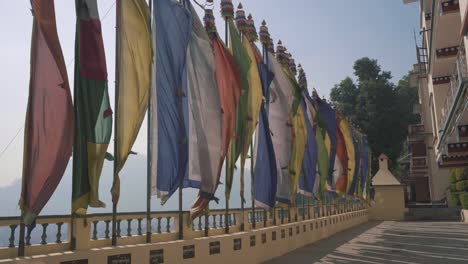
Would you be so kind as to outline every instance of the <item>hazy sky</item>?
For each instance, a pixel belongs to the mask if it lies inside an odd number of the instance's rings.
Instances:
[[[416,58],[413,37],[413,29],[418,30],[418,5],[404,5],[401,0],[337,0],[333,1],[313,0],[244,0],[243,4],[247,14],[252,12],[258,29],[262,19],[266,19],[275,45],[280,38],[298,63],[302,64],[307,74],[310,87],[316,87],[320,94],[328,96],[330,90],[334,85],[347,76],[352,76],[352,65],[355,60],[364,56],[378,59],[383,69],[392,71],[395,82],[410,69]],[[24,123],[28,92],[30,43],[32,23],[29,0],[0,0],[0,31],[1,35],[0,48],[0,118],[1,122],[0,139],[0,151],[2,151]],[[70,83],[73,87],[75,13],[73,0],[56,0],[56,12],[59,35],[69,75]],[[113,102],[115,23],[115,0],[98,0],[100,14],[103,19],[102,23],[109,75],[110,96]],[[21,177],[23,134],[23,129],[0,160],[0,187],[8,185]],[[141,153],[145,152],[146,129],[144,127],[133,150]],[[215,0],[215,14],[221,32],[223,28],[222,20],[219,16],[219,0]],[[233,0],[236,7],[239,1]]]

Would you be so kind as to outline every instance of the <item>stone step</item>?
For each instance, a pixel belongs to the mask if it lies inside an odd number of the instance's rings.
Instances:
[[[461,221],[461,209],[457,208],[410,208],[405,214],[405,220],[410,221]]]

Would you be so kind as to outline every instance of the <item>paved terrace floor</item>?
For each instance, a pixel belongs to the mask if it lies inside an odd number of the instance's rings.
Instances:
[[[439,264],[468,263],[468,224],[453,222],[371,222],[340,233],[332,237],[299,249],[266,263],[271,264],[281,264],[288,263],[292,264],[319,263],[323,264],[378,263],[431,264],[435,263]]]

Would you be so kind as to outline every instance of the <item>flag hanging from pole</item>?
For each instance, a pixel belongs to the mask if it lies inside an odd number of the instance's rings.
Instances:
[[[257,126],[259,119],[260,110],[262,105],[262,82],[261,84],[259,69],[257,64],[256,59],[255,51],[253,45],[249,40],[247,36],[244,37],[243,45],[248,55],[251,62],[248,74],[249,87],[248,94],[247,121],[246,119],[246,132],[242,147],[241,158],[241,198],[245,203],[244,192],[244,185],[243,187],[244,179],[245,163],[248,155],[248,151],[250,147],[252,141],[253,135]],[[269,85],[267,82],[265,85]]]
[[[219,161],[216,183],[219,183],[223,161],[228,151],[229,145],[234,134],[237,108],[240,96],[241,87],[239,73],[237,66],[233,57],[221,41],[216,30],[213,13],[211,9],[207,9],[204,17],[206,30],[211,39],[212,50],[214,57],[215,78],[221,102],[222,122],[222,143],[221,148],[222,156]],[[217,186],[217,184],[213,190],[199,193],[198,197],[191,210],[191,218],[193,219],[199,216],[208,205],[210,201],[214,199],[214,196]]]
[[[222,157],[222,117],[220,96],[215,79],[215,61],[210,40],[201,21],[190,3],[186,2],[192,14],[193,22],[192,36],[190,42],[187,54],[187,84],[189,107],[189,174],[185,186],[200,188],[200,196],[207,197],[214,197],[214,192],[218,183],[218,176],[221,170],[220,161]]]
[[[342,169],[338,172],[340,173],[334,172],[338,175],[335,183],[336,188],[336,192],[342,194],[346,194],[347,190],[348,174],[348,161],[349,159],[346,147],[346,143],[345,138],[342,127],[344,122],[344,119],[339,112],[337,114],[337,158],[339,161]]]
[[[311,109],[308,108],[313,106],[307,104],[308,100],[309,94],[307,90],[307,81],[305,73],[302,67],[299,64],[299,71],[298,82],[302,89],[304,94],[301,100],[301,106],[304,114],[305,124],[306,124],[307,140],[306,147],[304,155],[304,159],[302,163],[301,175],[299,185],[299,192],[304,195],[309,197],[313,196],[315,181],[316,183],[317,161],[317,145],[314,131],[313,126],[313,117]]]
[[[247,51],[242,43],[240,35],[231,17],[227,20],[230,38],[230,50],[238,67],[241,87],[240,100],[237,108],[236,119],[235,134],[232,139],[228,156],[228,169],[226,177],[226,189],[225,194],[228,200],[229,199],[232,186],[235,163],[241,154],[244,143],[247,139],[247,128],[249,116],[248,117],[249,101],[249,92],[250,88],[249,81],[249,72],[252,62]]]
[[[341,131],[345,143],[347,159],[347,170],[346,174],[347,174],[346,186],[346,190],[345,194],[349,192],[356,168],[354,146],[351,127],[348,121],[344,118],[340,118],[340,122],[338,123],[340,131]]]
[[[153,108],[153,116],[157,114],[156,131],[157,139],[152,144],[153,159],[151,169],[153,175],[152,180],[156,188],[156,193],[161,200],[162,205],[177,190],[188,172],[188,160],[189,128],[187,78],[186,57],[192,30],[192,15],[186,7],[174,0],[153,0],[155,28],[156,34],[153,38],[156,43],[156,89],[155,93],[156,103]]]
[[[303,168],[305,179],[309,179],[305,181],[307,191],[312,187],[311,191],[314,197],[319,197],[320,183],[320,176],[318,168],[319,166],[319,156],[321,155],[318,150],[317,128],[315,124],[315,110],[309,93],[307,89],[304,92],[304,101],[308,119],[310,123],[310,127],[307,132],[308,140],[307,146],[306,155],[304,159]],[[304,166],[308,166],[310,168],[304,168]],[[309,130],[313,132],[309,133]],[[305,165],[305,161],[307,164]],[[310,171],[306,173],[306,171]]]
[[[114,180],[111,191],[113,202],[117,204],[120,193],[120,181],[118,173],[121,171],[130,153],[144,119],[148,104],[151,79],[150,71],[153,58],[150,23],[150,14],[148,5],[145,0],[127,0],[125,1],[120,1],[120,6],[117,10],[117,15],[119,20],[118,31],[118,46],[117,55],[118,75],[116,97],[117,95],[116,118],[116,148],[115,153],[116,171],[114,175]]]
[[[289,166],[291,152],[292,134],[292,125],[290,120],[291,108],[293,100],[293,90],[292,85],[283,71],[282,66],[271,52],[268,52],[268,57],[269,67],[275,77],[271,85],[271,98],[269,110],[269,115],[270,127],[274,149],[277,161],[277,185],[276,200],[283,204],[290,204],[291,194],[292,189]]]
[[[72,212],[81,215],[86,214],[87,207],[105,207],[104,203],[99,200],[99,181],[107,149],[110,141],[112,130],[112,112],[109,99],[107,77],[107,71],[101,27],[96,0],[76,0],[76,11],[77,15],[75,53],[75,83],[74,94],[75,105],[75,139],[73,151],[73,167]]]
[[[327,177],[327,183],[326,181],[328,191],[334,191],[335,189],[333,180],[333,176],[335,168],[336,150],[336,145],[337,141],[336,134],[336,119],[335,110],[324,100],[316,96],[316,101],[319,115],[320,115],[324,125],[326,132],[327,136],[326,136],[325,140],[329,142],[329,158],[329,167]]]
[[[72,152],[74,124],[73,108],[66,68],[57,32],[55,14],[54,0],[31,0],[33,16],[33,28],[31,46],[31,71],[28,102],[25,126],[22,189],[19,204],[22,214],[22,222],[27,225],[31,224],[39,214],[52,195],[61,180],[70,158]]]
[[[362,198],[366,199],[367,197],[367,190],[366,185],[367,187],[367,181],[369,180],[368,176],[369,172],[368,173],[369,167],[369,156],[368,149],[367,136],[363,134],[362,138],[361,153],[362,158],[361,165],[361,182]]]
[[[352,143],[353,141],[354,150],[354,154],[353,152],[355,164],[355,168],[352,179],[349,184],[348,193],[350,195],[357,195],[359,186],[359,179],[357,179],[361,176],[359,175],[360,163],[360,149],[358,136],[356,132],[352,129],[351,128]]]
[[[319,195],[315,197],[322,199],[323,197],[323,193],[327,190],[326,185],[329,169],[329,156],[325,144],[325,139],[327,134],[325,126],[323,121],[320,116],[317,112],[315,108],[315,102],[311,96],[307,95],[306,96],[312,107],[310,109],[314,114],[314,126],[315,136],[317,144],[317,171],[318,175],[317,176],[319,179],[318,194]]]
[[[270,130],[269,113],[269,102],[270,94],[269,87],[274,77],[272,72],[268,68],[267,64],[260,64],[259,69],[262,82],[264,100],[261,107],[260,117],[258,126],[257,149],[254,174],[255,178],[254,184],[255,202],[256,206],[267,210],[273,207],[275,203],[277,184],[277,174],[278,176],[276,161],[276,157]]]

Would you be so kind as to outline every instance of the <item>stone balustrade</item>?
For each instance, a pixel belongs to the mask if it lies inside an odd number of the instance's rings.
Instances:
[[[99,249],[106,248],[127,248],[142,245],[172,243],[197,239],[239,234],[244,234],[259,230],[296,224],[294,228],[283,229],[274,234],[275,239],[306,231],[315,228],[330,228],[339,223],[345,223],[355,217],[367,215],[367,205],[360,202],[349,202],[329,205],[316,204],[305,204],[295,207],[275,208],[269,211],[261,209],[230,209],[226,215],[225,210],[211,210],[206,214],[191,221],[188,212],[182,212],[182,218],[183,230],[179,230],[179,212],[151,212],[151,243],[146,243],[146,212],[122,213],[117,214],[117,247],[111,247],[111,238],[112,214],[91,214],[84,218],[74,218],[75,251],[71,251],[70,234],[71,219],[70,215],[49,216],[42,216],[37,219],[35,229],[27,229],[25,253],[26,257],[57,256],[61,259],[73,260],[78,252],[94,252]],[[2,217],[0,221],[1,242],[0,247],[0,264],[3,259],[11,260],[17,257],[18,249],[19,217]],[[261,234],[259,242],[252,237],[248,244],[265,243],[266,235]],[[216,252],[225,246],[214,243],[210,245],[210,251]],[[181,255],[191,256],[191,248],[183,246]],[[179,231],[183,231],[183,240],[179,240]],[[61,263],[63,262],[48,260],[44,263]],[[229,234],[226,234],[226,222],[229,227]],[[310,225],[297,225],[306,222]],[[233,241],[235,249],[237,243]],[[90,257],[90,263],[100,263],[93,262]],[[157,256],[156,250],[153,255]]]

